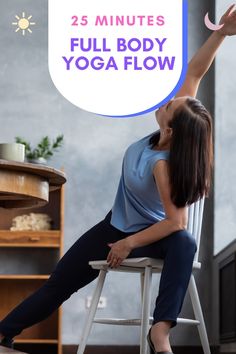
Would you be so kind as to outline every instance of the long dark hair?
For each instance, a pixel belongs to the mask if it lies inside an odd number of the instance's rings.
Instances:
[[[172,135],[170,144],[169,167],[169,174],[171,189],[171,198],[174,204],[178,207],[183,207],[197,201],[204,196],[208,196],[210,188],[213,160],[212,127],[212,119],[210,114],[200,101],[192,98],[187,98],[185,104],[177,108],[169,125],[172,129]],[[160,133],[158,132],[151,137],[149,142],[153,147],[159,142]]]

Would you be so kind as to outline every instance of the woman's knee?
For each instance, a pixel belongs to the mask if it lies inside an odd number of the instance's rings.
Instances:
[[[191,233],[190,233],[186,230],[181,230],[173,233],[170,237],[175,247],[179,247],[187,252],[188,252],[192,251],[194,254],[197,250],[197,246],[195,238],[193,237]]]

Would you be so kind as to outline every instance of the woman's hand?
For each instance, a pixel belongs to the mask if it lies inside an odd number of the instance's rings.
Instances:
[[[127,239],[123,239],[114,243],[109,243],[108,245],[111,249],[108,255],[107,260],[108,263],[111,268],[115,268],[119,266],[126,257],[127,259],[127,257],[131,251],[132,250]]]
[[[233,5],[231,5],[224,15],[222,17],[219,23],[220,24],[224,24],[224,26],[219,30],[217,32],[224,36],[229,36],[236,35],[236,10],[233,11],[235,4]]]
[[[207,72],[211,65],[216,55],[218,49],[224,40],[226,36],[236,35],[236,12],[234,9],[235,5],[231,5],[222,17],[219,24],[225,24],[222,28],[216,31],[214,31],[203,45],[196,53],[191,60],[188,66],[188,70],[185,81],[183,85],[177,94],[175,98],[186,96],[196,97],[199,85],[202,79]]]

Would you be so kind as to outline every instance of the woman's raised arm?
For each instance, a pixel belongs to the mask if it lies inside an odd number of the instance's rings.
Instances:
[[[214,31],[211,35],[203,45],[197,52],[193,57],[189,63],[186,77],[185,81],[183,85],[175,97],[180,97],[187,96],[196,97],[199,85],[202,79],[210,67],[216,55],[218,49],[226,36],[236,35],[236,11],[232,11],[235,5],[231,5],[221,19],[219,23],[224,25],[220,30]]]

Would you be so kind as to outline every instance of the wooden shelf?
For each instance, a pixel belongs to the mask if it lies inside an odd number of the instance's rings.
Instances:
[[[64,187],[57,189],[50,192],[49,203],[42,207],[36,207],[30,210],[18,209],[6,209],[0,208],[0,252],[2,252],[4,262],[8,262],[13,265],[4,268],[7,274],[0,274],[0,318],[3,318],[25,299],[43,286],[49,277],[56,264],[62,255],[64,220]],[[62,308],[59,309],[42,321],[27,328],[14,339],[17,348],[21,351],[33,354],[38,354],[44,352],[50,354],[62,354],[61,335],[61,330]],[[38,231],[11,231],[10,228],[14,217],[30,213],[30,212],[47,214],[52,220],[52,230]],[[23,262],[22,268],[18,266]]]
[[[58,340],[54,339],[16,339],[15,338],[14,343],[23,343],[40,344],[58,344]]]
[[[35,275],[13,274],[0,274],[0,280],[6,279],[9,280],[22,280],[20,279],[29,280],[39,280],[46,279],[46,281],[49,277],[49,275]]]
[[[40,231],[28,230],[17,231],[5,230],[0,230],[0,237],[5,234],[10,235],[15,235],[15,236],[19,234],[19,235],[28,234],[31,236],[32,235],[40,235],[38,236],[44,235],[48,233],[49,234],[56,234],[54,235],[60,234],[61,231],[59,230],[44,230]]]
[[[32,245],[26,244],[16,244],[18,243],[12,244],[4,243],[0,243],[0,247],[5,248],[12,248],[17,247],[17,248],[21,247],[22,248],[60,248],[59,246],[50,244],[51,245],[45,244],[36,244]]]
[[[60,243],[61,231],[59,230],[35,231],[16,231],[4,230],[0,230],[0,247],[37,247],[60,248]]]
[[[44,166],[37,164],[33,164],[21,162],[18,162],[0,159],[0,208],[12,209],[39,207],[45,206],[48,202],[49,198],[49,191],[55,188],[60,189],[66,181],[64,173],[48,166]]]

